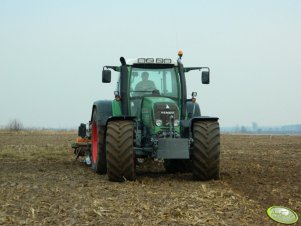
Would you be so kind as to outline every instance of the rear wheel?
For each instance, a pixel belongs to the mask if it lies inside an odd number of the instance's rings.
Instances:
[[[97,110],[96,107],[93,111],[92,122],[92,137],[91,158],[91,168],[97,173],[101,174],[105,174],[107,170],[106,163],[106,155],[104,143],[104,133],[105,127],[98,125],[99,121],[97,118]]]
[[[109,180],[112,181],[122,182],[126,180],[135,180],[136,175],[135,164],[135,157],[133,143],[134,136],[133,125],[133,121],[112,121],[107,124],[106,141],[107,172]]]
[[[201,121],[193,123],[193,134],[194,144],[192,156],[193,174],[194,179],[198,180],[202,180],[219,179],[220,175],[220,133],[219,126],[218,122],[214,121]]]

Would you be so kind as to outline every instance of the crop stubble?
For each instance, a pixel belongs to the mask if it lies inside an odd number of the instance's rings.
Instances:
[[[301,174],[301,136],[267,136],[245,135],[221,135],[221,181],[195,182],[190,174],[165,174],[162,163],[148,161],[142,166],[137,167],[138,175],[137,180],[133,182],[117,183],[109,182],[105,176],[93,173],[90,169],[74,159],[70,145],[76,137],[76,132],[29,132],[11,133],[0,130],[0,225],[131,225],[276,225],[266,215],[266,209],[272,205],[283,205],[295,210],[300,214],[301,206]]]

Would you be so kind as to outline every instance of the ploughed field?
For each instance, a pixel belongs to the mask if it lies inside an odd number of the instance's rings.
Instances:
[[[193,181],[191,174],[166,174],[162,163],[148,161],[137,167],[137,180],[133,182],[116,183],[107,181],[106,176],[93,173],[90,168],[75,160],[70,145],[76,138],[76,133],[66,132],[27,132],[11,133],[0,130],[0,225],[279,225],[268,218],[266,214],[267,208],[273,205],[283,205],[296,211],[300,217],[301,207],[301,136],[267,136],[245,135],[221,135],[221,180],[201,182]]]

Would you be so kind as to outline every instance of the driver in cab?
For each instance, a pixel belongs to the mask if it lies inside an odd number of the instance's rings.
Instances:
[[[156,87],[154,82],[148,79],[149,77],[149,76],[148,72],[143,72],[141,76],[142,78],[142,79],[137,85],[136,84],[135,91],[151,91],[156,90]]]

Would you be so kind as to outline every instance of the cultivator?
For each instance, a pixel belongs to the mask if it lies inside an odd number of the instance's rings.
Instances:
[[[82,123],[79,128],[78,138],[77,138],[75,143],[72,143],[71,147],[74,149],[74,153],[77,159],[80,157],[86,156],[90,156],[89,155],[91,148],[91,139],[90,139],[88,134],[87,133],[86,126],[87,125]],[[85,161],[86,165],[90,165],[89,158],[87,159],[86,157]],[[82,134],[82,130],[85,129],[84,132],[87,135],[83,136]],[[87,160],[89,161],[87,162],[86,162]]]

